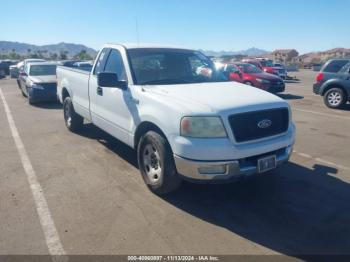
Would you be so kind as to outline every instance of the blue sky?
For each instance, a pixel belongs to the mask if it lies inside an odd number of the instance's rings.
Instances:
[[[0,35],[0,40],[16,41],[37,44],[45,44],[63,42],[81,43],[97,49],[106,42],[137,42],[136,25],[138,19],[140,41],[148,43],[160,43],[212,50],[243,50],[254,46],[262,49],[271,50],[278,48],[295,48],[301,53],[328,49],[338,47],[350,47],[350,0],[188,0],[57,0],[37,0],[29,1],[23,0],[11,1],[7,0],[1,3],[0,23],[2,27]]]

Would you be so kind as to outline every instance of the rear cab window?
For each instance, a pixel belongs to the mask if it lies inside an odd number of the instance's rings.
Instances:
[[[334,60],[325,65],[325,66],[322,71],[328,73],[337,73],[343,69],[349,62],[349,60]]]

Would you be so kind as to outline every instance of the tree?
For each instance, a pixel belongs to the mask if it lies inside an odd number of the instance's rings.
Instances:
[[[16,53],[16,50],[14,49],[12,49],[11,52],[8,57],[10,58],[8,59],[14,59],[12,60],[20,59],[20,55]]]
[[[58,54],[56,53],[50,53],[49,56],[51,60],[57,60],[58,58]]]
[[[82,49],[79,53],[74,56],[74,59],[81,60],[91,60],[93,59],[92,56],[89,55],[86,50]]]
[[[68,58],[68,53],[70,53],[66,50],[60,50],[59,55],[59,59],[62,60],[67,60]]]

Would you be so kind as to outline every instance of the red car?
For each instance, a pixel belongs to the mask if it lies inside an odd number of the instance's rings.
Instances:
[[[241,60],[245,63],[247,63],[252,64],[261,69],[265,72],[268,73],[276,75],[278,75],[278,71],[276,67],[275,68],[272,60],[262,59],[244,59],[246,60]]]
[[[233,64],[227,64],[223,69],[224,74],[231,80],[253,86],[267,91],[273,93],[277,93],[285,91],[285,85],[283,80],[279,77],[265,72],[259,68],[249,63],[235,63]]]

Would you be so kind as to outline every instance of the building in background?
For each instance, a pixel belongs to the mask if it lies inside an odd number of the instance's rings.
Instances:
[[[272,59],[277,62],[277,61],[286,64],[292,62],[300,54],[294,49],[277,49],[270,54],[271,59]]]

